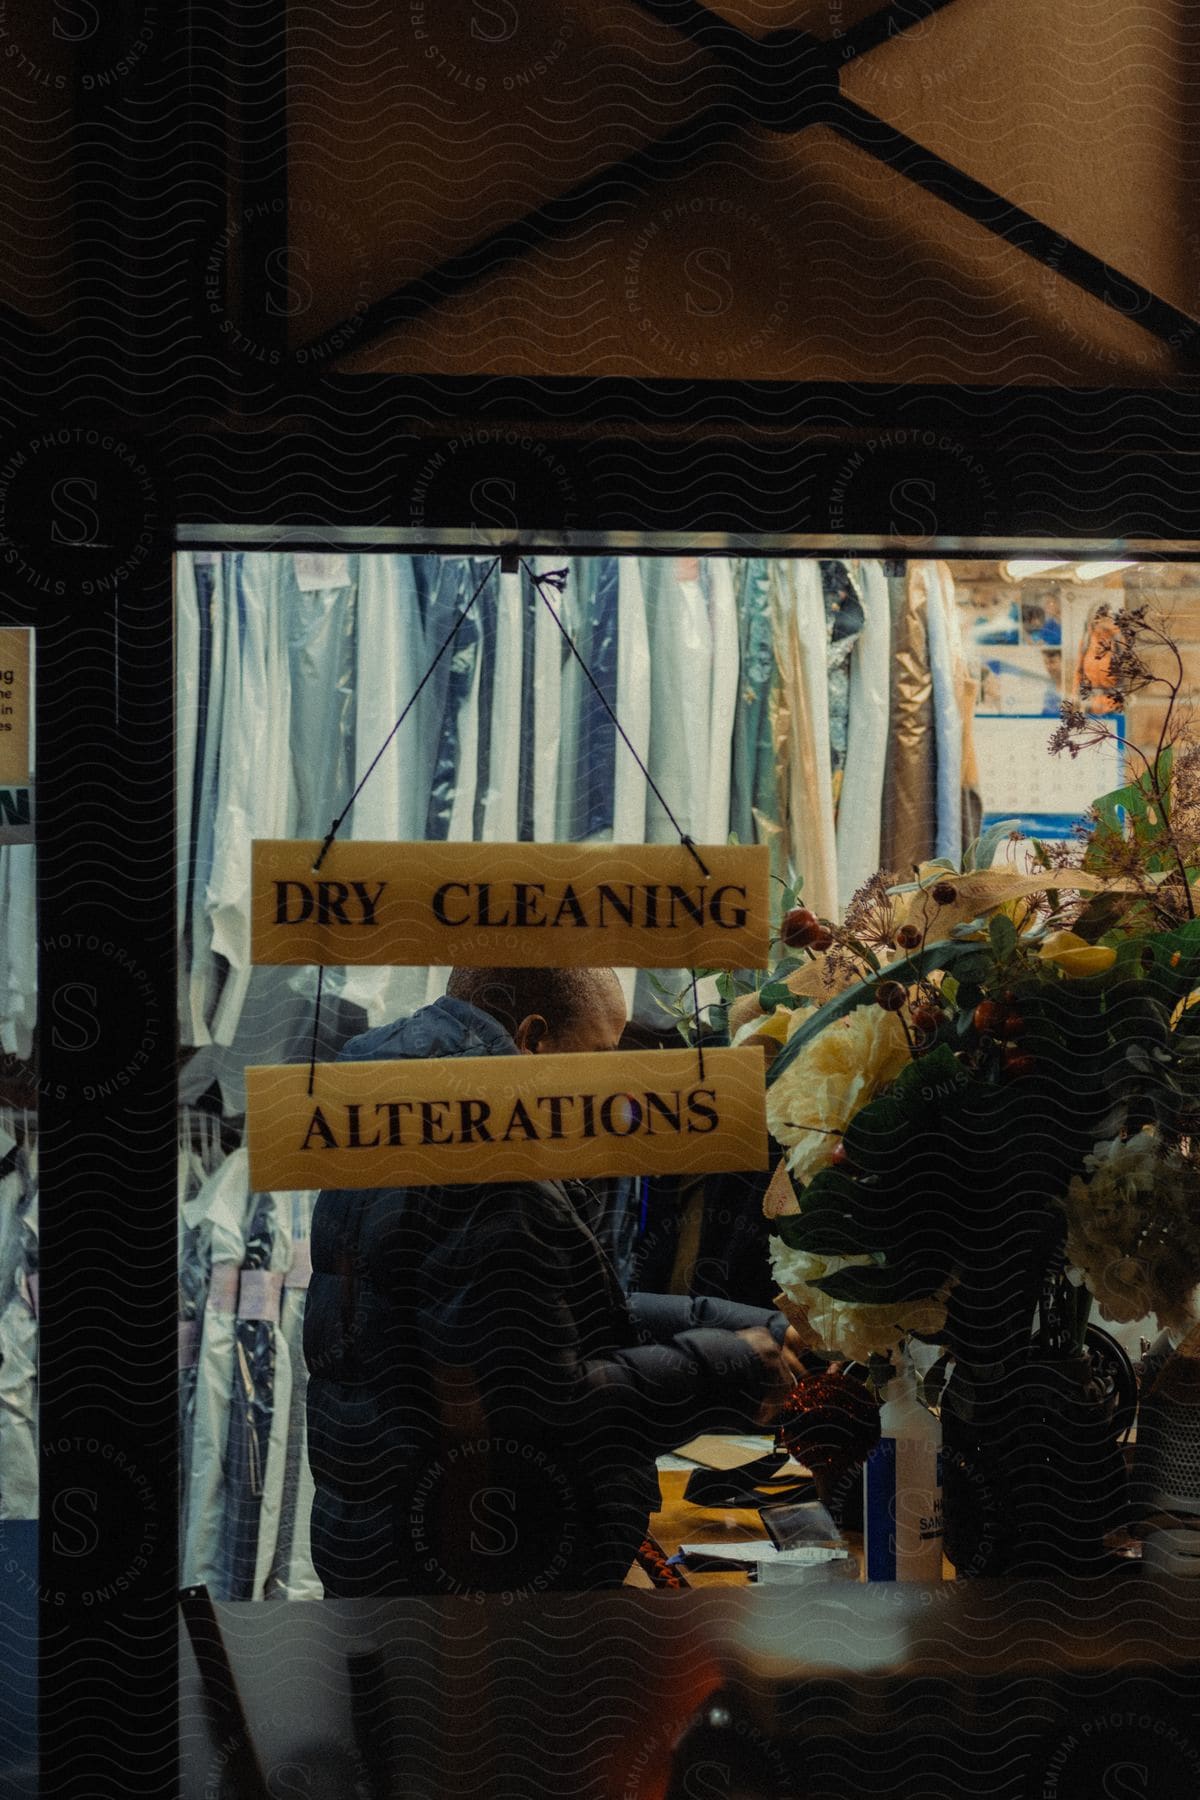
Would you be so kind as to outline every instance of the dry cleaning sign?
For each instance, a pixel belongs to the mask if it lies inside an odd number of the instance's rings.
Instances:
[[[588,966],[751,968],[767,965],[769,944],[769,853],[765,846],[697,846],[706,874],[687,847],[554,844],[335,842],[316,870],[319,842],[257,840],[252,847],[252,959],[255,964],[581,967]]]
[[[355,1189],[645,1174],[766,1169],[765,1066],[758,1049],[706,1050],[702,1070],[695,1050],[680,1050],[318,1064],[311,1079],[308,1065],[250,1067],[246,1072],[250,1186],[259,1192],[336,1187]]]
[[[31,630],[17,628],[0,628],[0,844],[32,843],[34,839],[31,769],[31,719],[32,715]]]

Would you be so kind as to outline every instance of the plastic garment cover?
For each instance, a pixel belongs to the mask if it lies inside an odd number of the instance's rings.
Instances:
[[[713,652],[710,700],[710,739],[707,789],[703,827],[705,841],[720,844],[727,842],[730,826],[733,742],[740,677],[740,656],[738,607],[729,560],[713,557],[704,563]]]
[[[236,554],[227,559],[227,584],[237,607],[229,607],[217,822],[207,896],[212,928],[212,949],[229,965],[210,1029],[215,1043],[232,1045],[251,977],[249,908],[251,840],[289,836],[291,809],[288,727],[292,712],[286,624],[286,600],[279,589],[291,558]]]
[[[443,674],[439,710],[428,715],[432,742],[436,745],[425,836],[432,840],[471,841],[475,834],[475,818],[479,781],[480,743],[479,699],[481,688],[485,625],[489,602],[495,612],[490,590],[500,578],[493,571],[484,590],[459,625],[438,669]],[[427,615],[427,665],[466,607],[488,567],[488,558],[446,558]],[[442,994],[450,971],[435,967],[427,971],[423,998],[427,1003]]]
[[[878,561],[862,562],[858,577],[864,623],[850,663],[848,735],[836,830],[839,909],[843,912],[851,896],[880,866],[883,791],[890,724],[891,642],[890,605],[886,578]]]
[[[882,819],[881,866],[907,879],[913,870],[934,855],[936,820],[936,755],[934,739],[933,694],[927,634],[928,582],[915,574],[915,564],[905,576],[888,578],[892,618],[891,722]]]
[[[375,760],[412,697],[429,662],[411,558],[396,556],[363,556],[357,559],[358,577],[355,611],[354,763],[351,792],[375,764],[342,830],[342,836],[363,840],[408,841],[424,837],[428,792],[423,694],[379,759]],[[363,1008],[370,1024],[381,1023],[423,1002],[425,977],[420,970],[365,967],[326,971],[325,991]]]
[[[283,1272],[291,1258],[291,1206],[284,1196],[254,1193],[250,1198],[234,1343],[234,1371],[225,1462],[224,1514],[220,1544],[219,1588],[223,1598],[240,1601],[259,1598],[274,1555],[279,1524],[291,1391],[290,1356],[276,1319]]]
[[[703,842],[707,818],[713,664],[713,638],[707,598],[701,583],[699,558],[643,558],[642,577],[648,617],[651,700],[649,766],[682,831]],[[648,791],[646,841],[656,843],[678,841],[678,831],[654,794]]]
[[[182,1585],[205,1584],[217,1598],[221,1563],[221,1538],[225,1504],[225,1457],[235,1357],[237,1271],[241,1266],[245,1250],[244,1225],[248,1186],[248,1153],[244,1148],[229,1156],[207,1180],[192,1205],[191,1223],[207,1225],[210,1275],[197,1370],[189,1484],[183,1498],[186,1509]]]
[[[933,696],[936,773],[936,821],[935,854],[960,865],[963,847],[961,831],[962,749],[961,686],[945,593],[937,564],[925,561],[912,565],[911,579],[925,583],[927,628]]]
[[[310,1525],[314,1486],[307,1458],[307,1371],[303,1356],[303,1322],[306,1303],[312,1211],[317,1198],[315,1191],[300,1191],[277,1196],[281,1203],[291,1203],[291,1257],[282,1300],[279,1336],[291,1363],[291,1400],[285,1416],[277,1400],[276,1419],[284,1421],[285,1444],[283,1453],[278,1526],[269,1566],[264,1570],[263,1543],[260,1547],[258,1590],[264,1598],[278,1597],[290,1600],[320,1599],[324,1590],[311,1562]]]
[[[645,839],[651,843],[677,842],[680,831],[703,843],[707,836],[711,747],[714,650],[709,604],[698,557],[642,558],[642,580],[647,612],[651,705],[648,765],[663,796],[678,822],[678,830],[654,792],[647,787]],[[634,1016],[661,1029],[665,1020],[644,971],[636,984]],[[690,982],[685,971],[659,970],[655,977],[681,994]],[[713,996],[701,994],[701,1004]]]
[[[191,914],[196,836],[194,814],[197,786],[196,766],[201,714],[199,689],[201,644],[195,562],[190,552],[180,552],[175,560],[175,632],[176,678],[175,737],[176,754],[176,920],[180,1025],[183,1042],[191,1042],[189,1012],[185,1003],[192,946]]]
[[[827,641],[827,671],[831,764],[835,817],[838,808],[849,737],[850,691],[850,671],[852,656],[863,625],[863,610],[857,582],[846,563],[839,561],[821,561],[820,566],[825,604]]]
[[[560,660],[558,698],[558,768],[556,781],[554,839],[567,842],[576,836],[577,794],[583,786],[578,761],[580,718],[586,681],[579,663],[560,633],[558,639]],[[591,559],[540,557],[534,562],[538,574],[563,566],[569,571],[563,591],[550,587],[545,592],[570,638],[586,661],[589,653],[590,621],[589,595],[593,579]],[[551,623],[540,592],[535,590],[533,601]]]
[[[501,575],[490,583],[479,604],[486,603],[484,640],[487,668],[486,705],[481,722],[479,793],[476,800],[475,837],[483,842],[514,842],[518,839],[519,811],[522,674],[524,657],[521,572]]]
[[[280,558],[278,597],[285,620],[291,705],[278,693],[271,704],[283,704],[290,722],[289,746],[295,802],[294,832],[297,837],[322,839],[352,791],[351,772],[354,761],[354,684],[355,680],[354,599],[352,586],[304,591],[297,584],[292,556]],[[359,558],[348,559],[352,575]]]
[[[226,630],[225,575],[226,558],[196,568],[196,615],[199,640],[196,701],[197,736],[191,855],[190,958],[182,1031],[183,1042],[199,1046],[211,1042],[209,1024],[216,996],[217,972],[212,949],[212,925],[207,903],[208,883],[214,856],[224,704]],[[225,756],[234,754],[230,745]]]
[[[0,1182],[0,1275],[6,1276],[0,1289],[0,1519],[36,1519],[38,1511],[37,1382],[37,1321],[29,1278],[37,1269],[37,1149],[29,1147],[10,1151],[3,1161],[9,1171]]]
[[[575,763],[579,776],[573,821],[573,836],[579,840],[613,840],[614,777],[618,740],[611,718],[590,684],[585,684],[581,695]],[[617,558],[601,557],[590,562],[590,584],[587,598],[586,643],[581,647],[592,674],[609,705],[617,710],[620,602]],[[628,751],[620,744],[620,754],[628,759]]]
[[[555,621],[537,590],[528,597],[532,618],[533,652],[522,711],[531,733],[533,752],[530,770],[529,828],[533,842],[556,841],[559,773],[562,738],[562,687],[564,664],[569,655]],[[569,599],[552,588],[546,596],[569,630],[569,614],[560,602]],[[539,574],[562,565],[562,558],[536,558],[534,568]]]
[[[439,666],[440,682],[425,689],[432,702],[424,720],[409,721],[417,730],[426,729],[435,748],[424,836],[432,840],[468,840],[472,837],[478,772],[478,701],[480,670],[481,597],[460,624]],[[446,558],[439,581],[428,596],[426,626],[426,663],[430,662],[468,602],[487,566],[483,559]]]
[[[639,559],[627,557],[617,559],[617,583],[616,680],[614,709],[627,739],[644,763],[648,757],[650,725],[649,642],[646,606]],[[612,810],[612,842],[638,844],[645,841],[648,789],[645,777],[628,745],[614,734]],[[634,1006],[638,972],[633,969],[622,969],[618,972],[628,1009]]]
[[[27,1062],[31,1056],[37,1004],[36,888],[35,846],[31,845],[0,846],[0,1050]]]
[[[765,559],[753,558],[743,561],[733,577],[737,583],[739,620],[739,680],[733,740],[731,779],[730,828],[741,843],[767,844],[770,848],[772,873],[783,878],[783,826],[780,814],[779,780],[771,729],[770,707],[772,690],[778,679],[770,609],[768,567]]]
[[[783,679],[774,720],[791,865],[803,882],[802,901],[821,916],[835,917],[837,905],[837,875],[826,663],[826,617],[821,575],[815,562],[805,561],[772,564],[772,606]]]

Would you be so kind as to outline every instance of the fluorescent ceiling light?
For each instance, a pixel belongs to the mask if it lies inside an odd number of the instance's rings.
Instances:
[[[1120,561],[1083,563],[1076,566],[1073,572],[1077,579],[1083,581],[1098,579],[1124,569],[1138,566],[1134,560],[1127,559]]]
[[[1004,563],[1001,573],[1008,579],[1017,581],[1042,575],[1053,571],[1070,569],[1071,564],[1069,559],[1044,560],[1030,559],[1015,559]]]

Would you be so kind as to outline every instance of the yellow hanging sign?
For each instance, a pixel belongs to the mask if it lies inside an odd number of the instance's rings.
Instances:
[[[696,1050],[680,1050],[327,1063],[310,1070],[307,1064],[250,1067],[246,1075],[250,1187],[259,1191],[446,1185],[627,1175],[762,1170],[767,1167],[764,1062],[758,1050],[705,1050],[702,1072]]]
[[[685,845],[610,845],[336,841],[315,871],[320,845],[317,841],[255,840],[252,849],[252,959],[255,964],[582,967],[587,966],[751,968],[767,966],[769,943],[769,852],[765,846],[696,846],[707,875]]]
[[[31,631],[27,628],[0,628],[0,844],[29,843],[33,841],[31,762]]]

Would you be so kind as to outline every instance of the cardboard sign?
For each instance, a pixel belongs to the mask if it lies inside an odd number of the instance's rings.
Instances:
[[[768,851],[765,846],[698,846],[708,877],[686,847],[550,844],[334,842],[316,874],[317,842],[257,840],[252,847],[252,959],[256,964],[601,967],[764,967],[769,957]]]
[[[30,721],[32,716],[30,630],[23,628],[0,628],[0,844],[31,843],[34,839],[32,798]]]
[[[611,1175],[763,1170],[767,1165],[764,1066],[758,1050],[706,1050],[702,1078],[695,1050],[677,1050],[318,1064],[310,1096],[308,1064],[251,1067],[246,1070],[247,1124],[251,1188],[260,1191],[341,1187],[354,1189],[578,1178]]]

